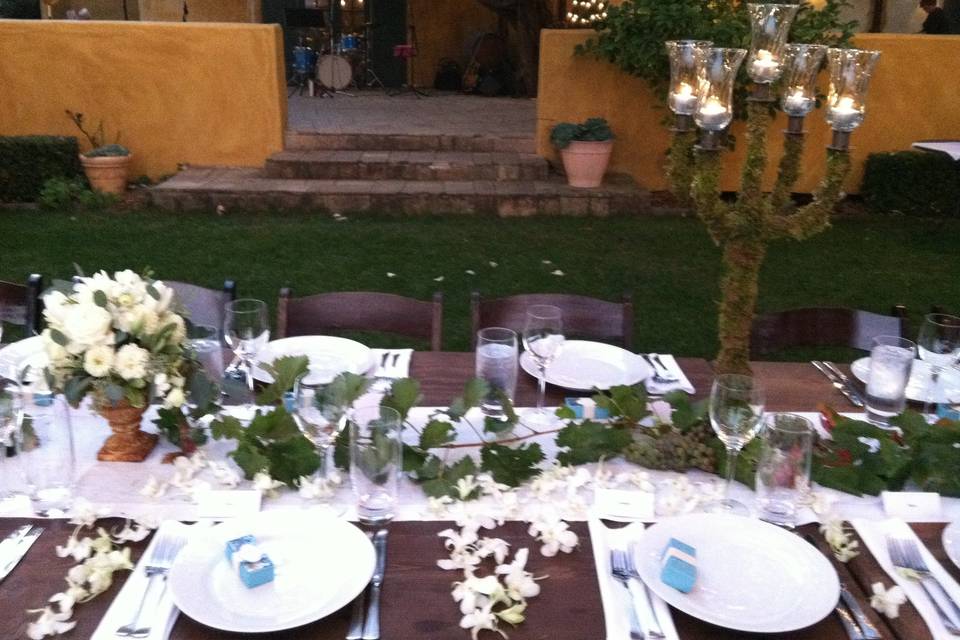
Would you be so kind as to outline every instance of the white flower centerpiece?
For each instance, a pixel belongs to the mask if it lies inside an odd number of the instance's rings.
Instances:
[[[174,291],[162,283],[125,270],[110,276],[102,270],[91,277],[80,277],[71,285],[44,295],[46,330],[42,333],[49,360],[46,376],[51,390],[64,395],[72,406],[77,407],[85,397],[90,396],[95,410],[108,420],[113,432],[98,453],[99,460],[136,462],[144,460],[156,444],[157,436],[140,430],[143,413],[154,395],[161,397],[166,408],[180,407],[185,401],[185,374],[189,356],[186,351],[186,321],[173,308]]]

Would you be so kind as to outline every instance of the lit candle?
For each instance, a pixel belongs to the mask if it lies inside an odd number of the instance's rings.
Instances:
[[[699,118],[699,126],[711,130],[717,130],[721,129],[727,125],[729,121],[728,109],[716,98],[709,98],[699,109],[697,114]]]
[[[693,88],[685,82],[681,82],[677,91],[671,94],[672,104],[672,108],[675,113],[683,115],[689,115],[693,113],[696,106],[696,97],[693,92]]]
[[[850,96],[845,96],[840,98],[834,106],[830,107],[831,125],[833,129],[841,131],[850,131],[858,126],[862,117],[862,113],[854,105],[854,101]]]
[[[750,74],[753,80],[760,83],[769,83],[775,81],[779,73],[780,63],[774,60],[771,52],[765,49],[761,49],[756,52],[755,57],[751,64],[750,70]]]
[[[788,115],[797,116],[805,116],[810,110],[812,106],[813,100],[805,95],[802,88],[797,88],[789,95],[785,97],[784,104],[784,110]]]

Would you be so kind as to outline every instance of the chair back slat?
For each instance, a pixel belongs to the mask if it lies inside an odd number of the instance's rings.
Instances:
[[[353,331],[376,332],[408,337],[429,342],[432,350],[437,351],[442,348],[442,293],[436,292],[430,302],[389,293],[371,292],[337,292],[317,294],[300,298],[293,298],[289,287],[281,290],[278,306],[277,337],[287,337],[303,335],[334,334]]]
[[[754,319],[751,334],[751,356],[760,356],[791,347],[848,347],[868,351],[872,348],[872,340],[879,335],[891,335],[902,336],[907,333],[906,318],[906,309],[901,306],[893,307],[892,315],[884,315],[861,310],[842,308],[800,308],[759,315]]]
[[[522,294],[500,298],[483,299],[477,291],[471,296],[471,345],[475,347],[477,330],[487,327],[499,326],[522,332],[527,308],[533,305],[552,305],[562,309],[564,333],[568,338],[588,338],[617,344],[629,350],[633,343],[633,309],[631,295],[624,294],[621,302],[613,302],[585,296],[566,294]]]
[[[164,281],[165,284],[174,290],[177,301],[186,312],[188,318],[193,324],[211,326],[222,330],[225,312],[225,305],[236,298],[236,282],[227,279],[222,290],[210,289],[189,283],[174,281]]]
[[[35,335],[40,333],[42,329],[42,307],[43,277],[38,274],[30,274],[26,284],[22,284],[0,281],[0,322],[24,327],[28,335]]]

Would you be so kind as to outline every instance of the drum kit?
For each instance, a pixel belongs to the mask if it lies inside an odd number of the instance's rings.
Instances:
[[[336,36],[333,29],[329,30],[329,46],[319,51],[312,46],[310,41],[301,38],[299,44],[293,50],[293,77],[291,83],[294,87],[293,93],[299,90],[301,96],[306,90],[310,96],[331,97],[338,95],[355,96],[345,91],[350,85],[358,89],[378,87],[382,89],[384,85],[370,65],[370,52],[372,21],[368,20],[364,24],[364,34],[353,33]],[[330,24],[333,25],[333,3],[331,2]]]

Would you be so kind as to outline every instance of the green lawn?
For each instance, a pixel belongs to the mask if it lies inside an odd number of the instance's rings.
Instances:
[[[445,293],[445,349],[467,349],[469,292],[476,288],[486,295],[547,291],[579,293],[614,299],[623,291],[633,291],[636,309],[635,347],[695,356],[714,356],[719,255],[698,220],[671,218],[550,218],[510,219],[452,216],[414,218],[355,216],[339,223],[324,215],[281,212],[220,217],[147,211],[69,215],[30,210],[0,211],[0,279],[23,281],[29,272],[68,278],[75,262],[85,270],[151,267],[159,278],[185,280],[215,288],[228,276],[238,281],[240,294],[274,302],[280,286],[291,285],[297,295],[333,290],[383,290],[427,299],[435,289]],[[934,303],[960,309],[960,222],[888,218],[837,221],[831,230],[805,243],[783,242],[771,247],[761,283],[761,310],[820,305],[840,305],[885,312],[895,303],[906,304],[915,320]],[[550,275],[559,268],[565,276]]]

